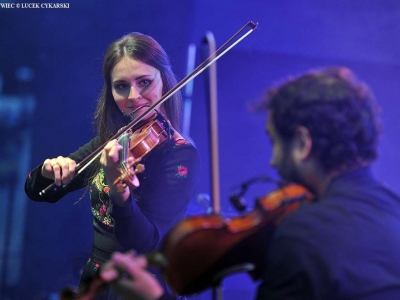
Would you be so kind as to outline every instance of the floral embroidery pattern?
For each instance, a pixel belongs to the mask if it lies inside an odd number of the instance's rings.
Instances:
[[[188,169],[186,166],[179,165],[177,168],[177,172],[175,176],[178,177],[182,178],[186,178],[187,177]]]
[[[112,221],[111,217],[107,214],[107,207],[103,204],[104,205],[99,204],[95,204],[95,205],[91,207],[92,212],[95,218],[98,219],[102,223],[110,227],[112,227]]]
[[[188,174],[188,170],[187,166],[178,165],[177,168],[177,174],[176,172],[175,176],[181,178],[186,178]],[[182,145],[189,145],[190,143],[185,139],[177,139],[174,144],[174,148],[178,147]]]
[[[100,171],[96,176],[93,181],[93,183],[99,191],[103,190],[104,187],[108,187],[104,182],[105,175],[104,174],[104,170],[102,169],[100,169]]]
[[[110,189],[108,185],[104,181],[104,171],[101,169],[99,173],[96,176],[93,181],[94,186],[96,191],[91,189],[90,190],[90,197],[92,201],[91,210],[95,219],[110,228],[113,227],[113,220],[108,212],[108,210],[110,203],[109,195]],[[94,195],[94,191],[98,194]]]

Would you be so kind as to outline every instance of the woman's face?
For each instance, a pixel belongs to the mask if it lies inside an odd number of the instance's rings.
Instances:
[[[116,103],[123,114],[129,114],[136,110],[139,106],[147,105],[147,106],[136,111],[132,117],[139,116],[162,97],[163,84],[161,78],[160,72],[155,68],[140,61],[124,56],[114,67],[111,71],[111,76],[112,94]],[[154,108],[159,109],[159,107]]]

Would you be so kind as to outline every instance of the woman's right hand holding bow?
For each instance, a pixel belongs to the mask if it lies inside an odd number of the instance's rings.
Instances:
[[[76,165],[75,161],[67,157],[58,156],[57,158],[46,159],[42,165],[41,174],[46,178],[54,180],[55,184],[59,186],[67,184],[73,179],[75,175]]]

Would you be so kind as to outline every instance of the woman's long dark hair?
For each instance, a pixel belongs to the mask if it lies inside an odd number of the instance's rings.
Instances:
[[[160,44],[151,37],[138,32],[134,32],[124,36],[110,44],[105,55],[103,65],[103,73],[104,83],[94,115],[94,124],[97,130],[97,135],[99,138],[99,144],[102,145],[108,141],[118,130],[127,124],[131,120],[122,114],[115,101],[112,94],[111,73],[115,65],[124,57],[128,57],[132,59],[140,61],[157,69],[160,73],[163,86],[162,94],[163,95],[177,85],[177,80],[172,70],[168,56]],[[179,131],[181,127],[182,101],[181,93],[178,91],[160,106],[160,110],[170,122],[173,128]],[[100,168],[100,165],[98,161],[94,164],[88,183],[89,185]]]
[[[108,48],[105,55],[103,66],[103,71],[104,85],[96,109],[94,119],[97,129],[97,133],[100,138],[100,142],[104,143],[123,126],[127,124],[127,120],[120,111],[112,95],[111,72],[114,66],[125,56],[140,61],[157,69],[160,73],[163,85],[163,95],[177,84],[176,78],[172,70],[168,56],[162,47],[151,37],[137,32],[133,32],[113,42]],[[179,131],[181,126],[182,102],[181,94],[178,91],[160,106],[161,111],[167,118],[175,129]]]

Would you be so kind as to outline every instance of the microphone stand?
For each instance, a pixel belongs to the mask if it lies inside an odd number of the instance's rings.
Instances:
[[[217,75],[216,62],[209,67],[208,87],[209,121],[210,140],[211,166],[211,188],[213,212],[216,214],[220,214],[220,204],[219,161],[218,127],[218,112],[217,89]],[[216,46],[214,35],[210,32],[207,32],[205,37],[202,42],[208,46],[210,55],[215,52]],[[223,298],[222,288],[220,284],[212,289],[212,299],[217,300],[222,300]]]

